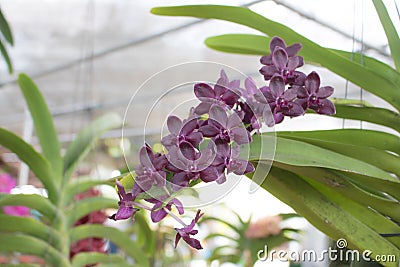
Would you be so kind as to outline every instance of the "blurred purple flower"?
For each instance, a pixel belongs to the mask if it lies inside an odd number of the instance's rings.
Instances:
[[[236,142],[238,144],[245,144],[251,142],[251,137],[249,133],[243,126],[242,119],[235,113],[231,114],[229,117],[224,109],[218,105],[214,105],[210,108],[209,115],[208,124],[199,128],[205,137],[212,137],[216,139],[220,139],[228,143],[232,141]]]
[[[136,180],[136,184],[144,191],[149,191],[154,184],[158,186],[164,186],[166,183],[166,172],[162,170],[168,163],[166,156],[158,153],[154,154],[150,146],[146,145],[141,148],[139,152],[139,159],[141,164],[136,167],[135,170],[137,175]]]
[[[174,146],[179,146],[180,142],[186,141],[190,143],[194,146],[196,146],[202,141],[203,137],[202,133],[196,131],[198,127],[198,120],[195,118],[190,118],[186,120],[182,121],[178,117],[174,116],[169,116],[167,120],[167,126],[170,134],[162,138],[161,144],[168,149]]]
[[[122,220],[130,218],[133,215],[132,220],[134,220],[135,213],[140,209],[134,208],[134,202],[137,196],[140,192],[139,190],[133,190],[132,193],[126,193],[125,190],[124,186],[117,180],[116,182],[118,195],[119,197],[119,203],[118,201],[119,208],[117,212],[108,218],[115,220]]]
[[[326,98],[332,95],[334,90],[333,87],[329,86],[320,87],[320,78],[318,74],[313,71],[306,78],[304,86],[298,86],[294,87],[297,91],[297,95],[298,99],[295,101],[299,104],[305,109],[308,108],[312,109],[320,114],[332,115],[336,113],[335,107],[333,103]]]
[[[10,194],[12,189],[16,187],[16,181],[9,174],[5,173],[4,174],[0,174],[0,193],[3,193]],[[6,214],[13,216],[30,216],[30,209],[24,206],[3,206],[3,212]]]
[[[264,111],[264,120],[268,126],[282,122],[285,116],[294,117],[299,116],[304,114],[304,110],[301,105],[293,101],[297,96],[297,91],[293,89],[289,89],[285,91],[285,85],[282,77],[276,74],[270,81],[269,87],[259,93],[256,97],[261,103],[269,104],[271,110],[273,115],[273,122],[270,118],[270,114]]]
[[[218,103],[231,108],[233,107],[241,96],[239,91],[240,81],[238,80],[229,81],[229,80],[225,72],[221,69],[220,77],[217,81],[213,88],[209,85],[205,83],[199,83],[194,85],[194,92],[196,96],[201,102],[194,110],[194,113],[200,115],[208,113],[212,105]]]
[[[174,228],[177,232],[175,240],[175,247],[177,247],[177,245],[181,238],[189,245],[194,248],[200,250],[198,249],[202,249],[202,247],[200,243],[197,239],[191,237],[192,235],[196,235],[199,231],[193,229],[195,225],[201,217],[204,214],[200,214],[201,210],[198,210],[195,217],[192,221],[191,224],[182,228]]]

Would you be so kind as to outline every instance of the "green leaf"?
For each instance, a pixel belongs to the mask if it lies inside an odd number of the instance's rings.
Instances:
[[[328,130],[306,131],[285,131],[277,132],[278,135],[286,136],[289,135],[294,138],[304,139],[306,141],[307,139],[320,140],[328,142],[339,142],[344,144],[369,147],[378,149],[382,150],[391,151],[395,153],[400,154],[400,137],[395,135],[383,132],[373,130],[363,129],[338,129],[336,130]]]
[[[323,66],[385,100],[392,105],[398,110],[400,110],[400,99],[398,95],[399,86],[390,81],[383,78],[381,76],[359,64],[343,57],[327,49],[322,47],[294,31],[290,28],[274,21],[268,19],[254,12],[247,8],[230,6],[208,5],[193,5],[189,6],[156,7],[151,10],[153,14],[173,16],[188,16],[209,19],[218,19],[228,21],[247,26],[271,36],[279,36],[285,40],[288,44],[295,43],[301,43],[303,47],[300,54],[313,62],[319,63]]]
[[[45,260],[50,263],[54,266],[63,267],[70,267],[69,260],[65,257],[58,251],[45,242],[36,238],[28,236],[21,234],[6,234],[0,233],[0,240],[7,240],[7,242],[0,242],[0,251],[7,252],[18,252],[25,253],[31,255],[35,255],[41,257]]]
[[[82,131],[78,135],[74,141],[70,144],[65,154],[64,159],[64,182],[66,182],[76,166],[79,163],[92,147],[95,142],[99,139],[104,132],[113,128],[120,127],[122,124],[122,120],[118,115],[114,114],[107,114],[97,119]]]
[[[6,48],[1,40],[0,41],[0,51],[6,63],[8,70],[9,73],[11,74],[13,72],[13,68],[11,60],[6,49]]]
[[[0,206],[25,206],[29,208],[34,209],[38,211],[47,218],[51,221],[55,219],[58,215],[58,209],[47,199],[41,196],[34,194],[0,194]]]
[[[47,242],[51,245],[57,249],[60,249],[61,245],[61,239],[59,234],[52,228],[32,218],[15,216],[11,216],[0,214],[0,232],[7,233],[7,232],[14,233],[18,232],[32,236]]]
[[[12,32],[8,23],[3,14],[2,10],[0,8],[0,30],[3,35],[5,39],[10,45],[14,45],[14,42]]]
[[[359,174],[377,178],[384,181],[390,181],[400,185],[399,181],[386,172],[374,166],[353,158],[345,156],[335,152],[302,142],[280,137],[276,137],[276,146],[275,157],[267,152],[261,150],[263,142],[270,142],[272,137],[265,134],[253,136],[253,141],[250,145],[250,160],[255,161],[269,161],[273,160],[277,162],[298,166],[319,167],[340,170],[346,172]]]
[[[223,219],[217,217],[207,216],[202,219],[202,222],[211,221],[215,221],[223,224],[227,226],[240,235],[242,231],[239,227],[236,226],[231,223],[230,223]]]
[[[39,264],[29,263],[13,264],[4,264],[4,263],[0,266],[5,267],[41,267],[41,265]]]
[[[39,90],[33,81],[25,74],[20,74],[18,78],[18,82],[26,101],[34,123],[36,134],[39,140],[44,157],[49,161],[53,171],[53,179],[57,183],[61,182],[61,178],[63,162],[60,153],[60,147],[57,136],[52,117],[45,101]]]
[[[92,212],[108,208],[112,208],[116,209],[118,208],[118,204],[117,200],[103,197],[89,197],[91,198],[86,198],[74,203],[68,210],[66,213],[67,219],[67,226],[72,227],[76,221],[88,214]]]
[[[286,133],[279,132],[276,134],[280,137],[301,141],[323,148],[360,160],[375,166],[379,168],[388,172],[393,173],[400,176],[400,170],[398,167],[400,164],[400,159],[398,156],[380,149],[369,147],[371,146],[362,146],[354,144],[347,143],[342,143],[342,139],[330,140],[329,141],[319,138],[307,138],[300,136],[296,135],[296,132]],[[372,158],[371,155],[375,155]],[[400,145],[400,142],[397,144]]]
[[[13,133],[2,128],[0,128],[0,144],[15,153],[22,161],[26,163],[39,180],[41,181],[43,185],[48,191],[49,197],[53,202],[56,200],[57,190],[52,177],[49,162],[30,145],[18,136]]]
[[[115,228],[102,225],[91,224],[93,225],[82,225],[71,229],[70,234],[71,242],[75,242],[82,239],[91,237],[95,237],[108,239],[114,243],[120,248],[123,249],[126,254],[133,258],[137,262],[138,266],[142,266],[144,267],[149,266],[148,260],[142,251],[132,239],[123,232]]]
[[[378,0],[373,0],[373,3],[378,14],[382,25],[386,34],[391,52],[391,54],[397,70],[400,70],[400,39],[397,32],[395,27],[383,2],[384,1]]]
[[[127,265],[127,263],[121,256],[117,255],[107,254],[95,252],[81,252],[73,257],[72,262],[72,266],[75,267],[80,267],[94,264],[99,263],[104,263],[113,264],[110,266],[123,266],[123,264]]]
[[[400,251],[391,243],[376,232],[357,219],[341,207],[337,205],[296,174],[280,169],[273,167],[270,172],[262,187],[270,192],[282,201],[294,208],[296,212],[303,216],[308,220],[316,227],[334,239],[345,238],[348,242],[350,248],[354,248],[360,250],[371,250],[373,257],[380,254],[388,254],[399,255]],[[397,266],[398,263],[387,263],[387,266]]]
[[[361,107],[338,104],[335,104],[336,112],[335,117],[347,119],[360,120],[377,124],[385,126],[400,132],[400,117],[399,113],[394,112],[390,110],[384,108],[368,107]]]

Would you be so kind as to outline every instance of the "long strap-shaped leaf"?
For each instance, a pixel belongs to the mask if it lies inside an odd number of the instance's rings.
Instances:
[[[334,239],[345,238],[348,242],[350,248],[361,250],[369,250],[373,252],[372,258],[379,254],[383,255],[399,255],[400,251],[390,242],[381,236],[376,232],[354,217],[353,215],[334,203],[328,198],[296,174],[280,169],[273,167],[268,177],[262,185],[262,187],[270,192],[282,201],[294,208],[297,212],[305,217],[315,226]],[[387,266],[398,266],[398,262],[381,263]]]
[[[43,197],[36,194],[0,194],[0,207],[5,206],[24,206],[38,211],[50,221],[53,221],[58,215],[58,209],[47,199]]]
[[[20,74],[18,78],[18,82],[27,104],[31,114],[34,123],[36,134],[39,140],[44,157],[49,161],[53,171],[52,174],[53,178],[58,186],[61,181],[63,164],[60,152],[60,147],[53,121],[53,120],[47,105],[41,93],[33,81],[25,74]]]
[[[369,91],[385,100],[392,105],[398,110],[400,110],[399,86],[390,81],[384,79],[379,75],[365,68],[360,64],[352,61],[322,47],[287,27],[281,24],[268,19],[254,12],[247,8],[230,6],[208,5],[194,5],[190,6],[157,7],[152,9],[151,12],[158,15],[179,16],[187,16],[210,19],[211,18],[224,20],[244,25],[260,31],[270,36],[279,36],[286,40],[289,44],[299,42],[303,45],[302,54],[313,62],[317,62],[334,72]]]
[[[18,136],[11,132],[0,127],[0,145],[4,146],[16,154],[19,158],[21,160],[26,163],[36,176],[42,183],[44,187],[48,190],[49,197],[53,202],[56,201],[56,197],[58,190],[52,178],[52,174],[48,160],[46,159],[40,154],[30,145]]]
[[[275,157],[267,152],[261,150],[263,142],[269,142],[272,138],[267,135],[257,135],[253,137],[253,141],[250,145],[250,160],[263,160],[270,161],[272,160],[283,163],[297,166],[320,167],[339,170],[346,172],[369,176],[381,180],[390,182],[396,185],[400,186],[400,182],[398,179],[394,178],[386,172],[374,166],[359,160],[316,146],[303,142],[280,137],[277,137]]]
[[[400,70],[400,39],[395,27],[383,2],[382,0],[373,0],[373,3],[378,14],[382,25],[385,31],[388,40],[391,53],[394,62],[397,70]]]
[[[27,217],[11,216],[0,214],[0,232],[6,232],[23,233],[40,239],[47,242],[51,245],[56,249],[60,249],[61,245],[61,239],[57,231],[50,227],[32,218]]]
[[[66,152],[64,158],[64,183],[66,183],[74,169],[79,162],[85,156],[92,146],[101,136],[107,130],[121,126],[122,122],[121,118],[115,114],[108,114],[99,118],[93,122],[81,132],[78,135],[75,140],[71,143]]]
[[[40,256],[51,264],[51,266],[58,267],[70,267],[68,259],[64,257],[55,249],[47,243],[43,241],[33,237],[21,234],[6,234],[0,233],[0,240],[3,240],[0,243],[0,251],[9,252],[19,252],[28,254]]]
[[[126,265],[127,263],[121,256],[117,255],[107,254],[95,252],[82,252],[78,254],[73,257],[72,262],[72,266],[75,267],[80,267],[89,265],[94,264],[105,263],[112,264],[111,266],[119,267],[120,266],[124,264]]]
[[[114,243],[137,262],[137,265],[145,267],[149,266],[148,261],[144,254],[134,241],[130,239],[130,237],[123,232],[115,228],[99,225],[91,224],[93,225],[83,225],[73,228],[70,232],[71,242],[75,242],[82,239],[91,237],[95,237],[108,239]]]

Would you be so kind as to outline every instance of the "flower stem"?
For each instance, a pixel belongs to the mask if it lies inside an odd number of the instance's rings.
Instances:
[[[166,208],[165,207],[163,208],[165,212],[166,212],[177,221],[185,227],[189,226],[183,222],[179,217],[172,212]]]

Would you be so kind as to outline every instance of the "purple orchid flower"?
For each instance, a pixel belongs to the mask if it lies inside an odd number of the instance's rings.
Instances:
[[[158,222],[165,218],[168,213],[164,210],[167,209],[171,212],[172,206],[174,204],[181,216],[184,212],[183,206],[182,203],[177,199],[175,198],[171,199],[164,207],[164,202],[159,199],[153,199],[155,198],[151,199],[146,199],[146,202],[147,201],[154,204],[154,205],[151,211],[151,218],[154,223]],[[168,197],[164,197],[163,200],[164,200]]]
[[[134,220],[134,217],[136,213],[139,209],[133,207],[135,199],[140,191],[138,190],[133,190],[132,193],[126,193],[124,186],[117,180],[116,182],[119,199],[118,206],[119,204],[119,208],[117,212],[109,217],[111,219],[116,220],[114,221],[127,219],[132,216],[132,220]]]
[[[139,159],[141,164],[135,168],[137,176],[135,181],[138,186],[144,191],[148,191],[154,184],[158,186],[165,186],[166,182],[166,173],[163,169],[168,163],[166,156],[158,153],[154,154],[150,146],[146,145],[141,148],[139,152]]]
[[[167,120],[167,127],[171,134],[164,137],[161,142],[167,149],[169,149],[174,146],[177,146],[184,141],[188,142],[194,146],[197,146],[203,139],[202,133],[197,131],[198,126],[199,126],[197,118],[190,118],[186,120],[182,121],[178,117],[174,116],[169,116]]]
[[[249,133],[243,126],[242,119],[235,113],[231,114],[229,117],[224,109],[218,105],[214,105],[210,108],[209,115],[208,124],[199,128],[205,137],[213,137],[216,139],[220,139],[228,143],[232,141],[236,142],[238,144],[245,144],[251,142],[251,137]]]
[[[192,235],[196,235],[199,231],[193,229],[195,225],[201,217],[203,214],[199,213],[202,211],[198,210],[195,217],[192,221],[191,224],[182,228],[174,228],[177,232],[175,240],[175,247],[176,249],[177,245],[181,238],[189,245],[194,248],[199,250],[203,248],[202,247],[200,243],[201,242],[196,239],[191,237]]]
[[[304,114],[304,110],[301,105],[293,101],[297,96],[297,91],[294,89],[289,89],[285,91],[285,85],[282,77],[276,74],[271,80],[268,88],[266,88],[259,93],[256,97],[258,101],[262,103],[269,104],[271,110],[273,115],[273,122],[270,118],[269,112],[264,112],[263,116],[265,121],[268,126],[282,122],[285,116],[294,117],[299,116]]]
[[[168,157],[170,162],[167,169],[173,172],[174,176],[172,177],[171,182],[176,187],[188,187],[190,180],[199,178],[205,182],[211,182],[216,180],[219,176],[215,167],[211,165],[215,157],[215,152],[211,148],[207,148],[201,151],[197,151],[190,143],[186,142],[182,142],[179,147],[174,148],[169,151]]]
[[[334,90],[333,87],[329,86],[320,87],[320,78],[318,74],[313,71],[306,78],[304,86],[293,87],[297,89],[297,95],[298,99],[295,101],[299,104],[305,109],[308,108],[312,109],[319,114],[334,115],[336,111],[334,104],[326,98],[332,95]]]
[[[300,85],[304,84],[305,74],[295,69],[303,65],[302,61],[299,56],[289,57],[286,51],[282,47],[277,47],[272,54],[272,65],[268,65],[264,66],[260,69],[260,73],[263,75],[265,80],[270,80],[273,76],[277,74],[281,75],[284,79],[285,84],[294,85],[292,84]]]
[[[4,174],[0,174],[0,193],[5,193],[10,194],[12,189],[16,187],[16,180],[12,178],[9,174],[5,173]],[[28,207],[22,206],[3,206],[3,212],[8,215],[15,216],[19,216],[23,217],[26,216],[30,216],[30,210]]]
[[[300,43],[296,43],[288,47],[287,47],[285,42],[284,41],[284,40],[279,37],[276,36],[271,39],[270,46],[270,50],[271,54],[270,55],[262,56],[260,59],[261,64],[266,65],[273,65],[272,57],[272,53],[274,52],[277,47],[283,48],[289,57],[295,57],[297,53],[301,50],[302,46]],[[304,62],[303,58],[299,56],[299,58],[301,66],[305,63]]]
[[[196,96],[201,102],[194,110],[194,113],[200,115],[207,113],[210,109],[213,104],[218,103],[228,107],[232,108],[239,99],[241,95],[239,90],[240,82],[241,81],[237,80],[229,81],[229,80],[225,72],[221,70],[220,78],[217,81],[213,88],[209,85],[205,83],[199,83],[194,85],[194,92]]]
[[[234,173],[237,175],[241,175],[252,172],[255,170],[253,165],[248,161],[240,158],[240,146],[234,144],[232,148],[226,143],[221,141],[217,141],[216,144],[217,151],[217,155],[213,163],[213,164],[217,169],[220,174],[220,176],[217,182],[222,183],[226,181],[225,170],[226,169],[228,174],[230,173]]]

